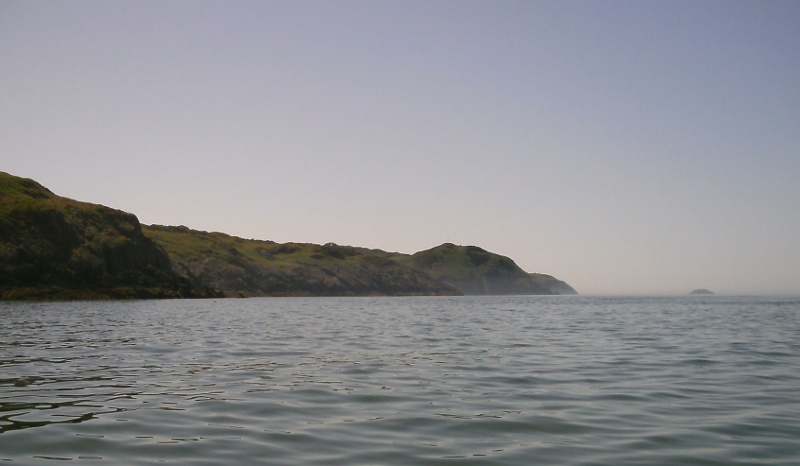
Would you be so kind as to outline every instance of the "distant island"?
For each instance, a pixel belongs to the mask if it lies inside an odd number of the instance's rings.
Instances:
[[[578,294],[570,285],[549,275],[525,272],[510,258],[489,252],[477,246],[462,246],[447,243],[412,255],[336,244],[283,243],[235,237],[224,233],[198,231],[182,226],[141,225],[135,215],[100,205],[60,197],[35,181],[0,172],[0,299],[96,299],[189,298],[269,296],[468,295],[523,294]]]
[[[707,289],[702,288],[700,289],[695,289],[688,294],[693,295],[714,295],[715,293]]]

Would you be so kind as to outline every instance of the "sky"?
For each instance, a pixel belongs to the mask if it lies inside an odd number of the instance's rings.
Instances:
[[[74,1],[0,0],[0,171],[37,180],[57,194],[135,213],[143,223],[174,225],[280,242],[335,243],[411,253],[447,242],[477,246],[510,257],[526,271],[552,274],[585,294],[684,294],[698,287],[726,294],[799,294],[800,285],[800,1],[409,1]]]

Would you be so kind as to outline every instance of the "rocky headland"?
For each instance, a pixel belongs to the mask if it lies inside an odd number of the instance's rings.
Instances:
[[[132,298],[183,298],[216,296],[215,292],[174,272],[169,257],[164,249],[143,234],[140,223],[134,215],[100,205],[76,201],[58,196],[35,181],[0,172],[0,296],[4,299],[89,299]]]
[[[577,294],[571,286],[549,275],[525,272],[510,259],[474,246],[460,246],[448,243],[410,255],[379,250],[332,244],[284,243],[235,237],[224,233],[198,231],[182,226],[141,225],[135,215],[103,206],[60,197],[35,181],[0,172],[0,298],[5,299],[78,299],[169,298],[272,296],[454,295],[519,294]]]
[[[439,281],[455,288],[465,295],[558,294],[578,294],[571,286],[549,275],[525,272],[510,258],[490,252],[476,246],[461,246],[450,243],[446,243],[431,249],[418,252],[409,256],[397,256],[397,260],[419,271],[423,271]]]

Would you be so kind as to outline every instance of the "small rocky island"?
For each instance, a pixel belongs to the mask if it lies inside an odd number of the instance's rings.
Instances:
[[[699,289],[695,289],[688,294],[693,295],[714,295],[715,293],[707,289],[701,288]]]

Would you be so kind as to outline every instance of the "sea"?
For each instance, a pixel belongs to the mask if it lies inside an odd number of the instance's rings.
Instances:
[[[291,298],[0,303],[0,462],[11,464],[219,465],[242,464],[315,465],[800,465],[800,297],[691,296],[648,297],[560,296]]]

